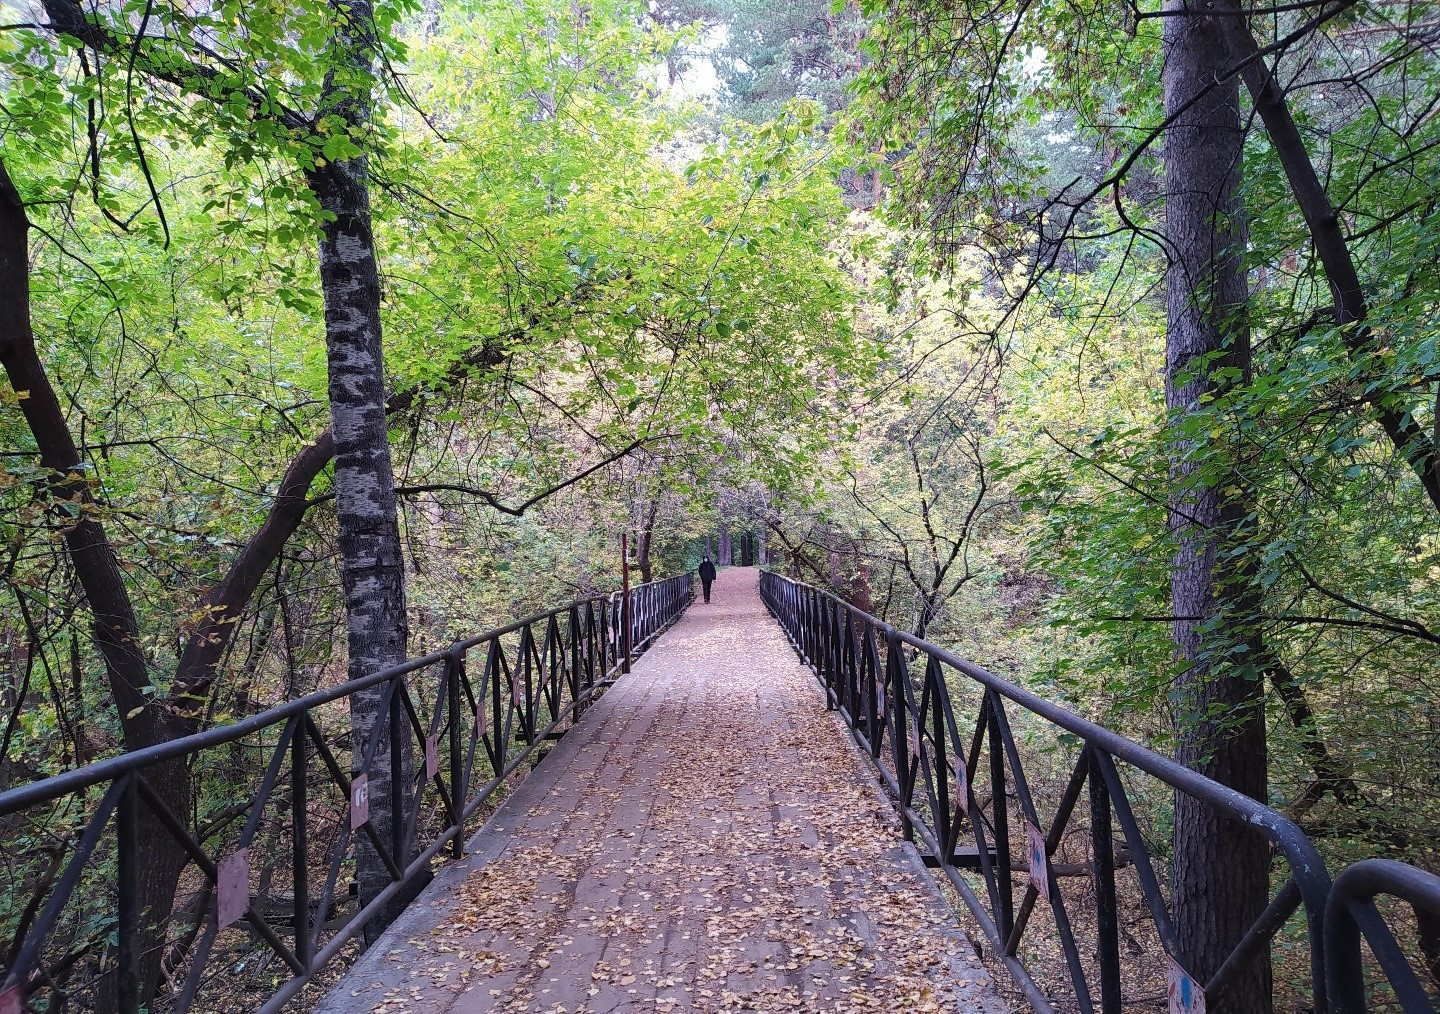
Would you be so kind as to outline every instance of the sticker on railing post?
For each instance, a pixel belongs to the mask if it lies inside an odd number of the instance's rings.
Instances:
[[[357,830],[369,820],[369,808],[368,775],[361,774],[352,779],[351,792],[351,830]]]
[[[966,762],[963,754],[957,752],[954,759],[955,773],[955,790],[959,795],[959,810],[967,816],[970,816],[970,795],[968,785],[968,772]]]
[[[912,756],[919,757],[921,753],[921,745],[922,738],[918,720],[911,715],[911,720],[907,724],[907,728],[910,748]]]
[[[1045,836],[1036,825],[1026,820],[1025,826],[1026,832],[1029,879],[1041,900],[1050,900],[1050,883]]]
[[[434,779],[437,775],[439,769],[438,756],[438,733],[431,733],[425,740],[424,752],[426,779]]]
[[[1203,988],[1176,960],[1173,956],[1166,954],[1166,971],[1168,1006],[1169,1014],[1206,1014],[1206,1001]]]
[[[0,993],[0,1014],[23,1014],[23,1004],[21,987],[17,984]]]
[[[248,911],[250,899],[250,887],[247,849],[242,848],[218,861],[216,879],[218,927],[222,929],[242,919]]]
[[[477,705],[475,716],[477,729],[476,734],[477,737],[483,737],[487,731],[487,715],[486,704],[482,698]]]

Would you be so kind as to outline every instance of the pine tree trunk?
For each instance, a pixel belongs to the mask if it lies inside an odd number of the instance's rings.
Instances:
[[[1245,537],[1252,502],[1227,425],[1185,426],[1186,417],[1206,410],[1205,399],[1249,378],[1251,359],[1246,322],[1245,221],[1240,189],[1243,138],[1236,78],[1220,79],[1228,63],[1217,24],[1202,14],[1183,16],[1184,0],[1166,0],[1164,83],[1166,114],[1177,116],[1167,136],[1165,154],[1168,328],[1165,396],[1178,428],[1171,438],[1173,498],[1170,523],[1177,542],[1171,581],[1176,653],[1185,670],[1176,680],[1177,760],[1263,802],[1266,798],[1266,751],[1262,682],[1253,663],[1260,646],[1253,618],[1258,607],[1247,555],[1230,553]],[[1176,795],[1172,907],[1186,968],[1201,984],[1210,977],[1262,910],[1268,898],[1269,855],[1266,841],[1183,794]],[[1211,1008],[1246,1014],[1267,1014],[1272,1010],[1270,965],[1267,953],[1245,970],[1225,998],[1211,998]],[[1197,473],[1203,465],[1213,469],[1219,458],[1219,479],[1202,480]]]

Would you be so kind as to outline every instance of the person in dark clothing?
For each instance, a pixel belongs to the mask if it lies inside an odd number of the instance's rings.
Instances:
[[[698,572],[702,585],[704,601],[710,603],[711,587],[716,577],[716,568],[707,554],[703,559],[699,566]]]

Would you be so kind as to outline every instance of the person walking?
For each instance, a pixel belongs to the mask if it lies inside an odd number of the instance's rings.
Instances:
[[[711,587],[716,577],[716,568],[707,554],[699,565],[698,572],[702,585],[704,601],[709,604],[711,595]]]

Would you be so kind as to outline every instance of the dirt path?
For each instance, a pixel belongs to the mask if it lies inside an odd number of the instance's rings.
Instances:
[[[989,991],[987,976],[911,852],[899,844],[893,815],[837,718],[825,711],[818,687],[759,600],[754,569],[722,571],[710,605],[700,602],[591,710],[473,840],[468,861],[450,866],[320,1005],[324,1014],[358,1011],[470,1012],[771,1011],[1004,1011]]]

